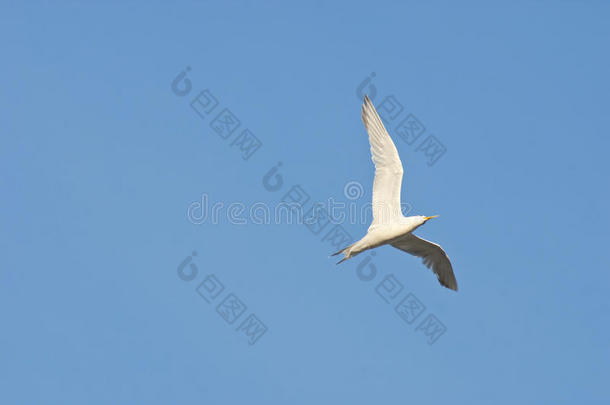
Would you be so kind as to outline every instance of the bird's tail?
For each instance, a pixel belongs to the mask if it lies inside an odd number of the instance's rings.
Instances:
[[[345,257],[343,259],[336,263],[337,264],[339,264],[348,259],[352,256],[350,255],[351,251],[351,248],[355,245],[353,244],[351,245],[346,247],[332,254],[331,256],[334,256],[344,253]]]

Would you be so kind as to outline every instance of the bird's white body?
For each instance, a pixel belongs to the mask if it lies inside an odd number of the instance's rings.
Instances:
[[[350,251],[350,258],[366,250],[375,248],[392,242],[412,232],[425,222],[425,217],[421,216],[416,216],[406,217],[402,216],[395,219],[392,223],[386,224],[379,224],[375,226],[371,226],[364,237],[351,246]]]
[[[433,217],[418,216],[404,217],[401,212],[400,198],[403,169],[397,150],[368,96],[365,96],[362,111],[362,118],[368,133],[372,157],[375,167],[375,178],[373,188],[373,221],[365,236],[355,243],[335,253],[334,255],[343,253],[344,257],[340,263],[365,251],[387,244],[411,254],[422,258],[425,265],[433,270],[441,285],[457,291],[457,284],[449,258],[440,246],[420,238],[411,233]]]

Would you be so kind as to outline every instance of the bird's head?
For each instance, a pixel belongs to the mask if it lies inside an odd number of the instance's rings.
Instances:
[[[422,225],[428,221],[429,220],[433,218],[435,218],[439,216],[440,215],[436,215],[432,216],[420,216],[421,223]]]

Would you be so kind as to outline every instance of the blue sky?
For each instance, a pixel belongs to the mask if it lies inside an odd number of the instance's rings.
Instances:
[[[602,2],[465,2],[388,3],[320,1],[289,5],[282,2],[209,2],[104,4],[4,2],[0,6],[0,31],[3,47],[0,135],[0,313],[2,318],[0,388],[5,403],[41,404],[352,403],[608,403],[610,397],[609,259],[608,137],[610,6]],[[359,108],[364,91],[372,95],[377,106],[390,99],[388,126],[404,164],[403,198],[417,215],[441,214],[417,233],[442,245],[451,257],[460,289],[458,294],[441,287],[419,260],[386,246],[335,267],[333,231],[360,238],[368,225],[239,224],[223,215],[215,223],[190,221],[186,212],[205,195],[211,203],[275,206],[294,192],[310,197],[303,209],[330,198],[361,207],[369,202],[374,172]],[[239,125],[232,133],[213,124],[226,108]],[[402,139],[395,129],[410,116],[422,129]],[[361,197],[350,200],[343,192],[348,181],[360,186]],[[210,104],[199,104],[201,117],[190,105],[203,94]],[[399,310],[401,303],[414,303],[407,315]],[[429,156],[426,141],[442,152]]]

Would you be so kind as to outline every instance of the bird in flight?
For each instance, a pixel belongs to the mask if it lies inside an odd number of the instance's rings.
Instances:
[[[438,216],[414,216],[406,217],[402,215],[400,198],[403,173],[403,167],[396,148],[373,105],[369,98],[365,95],[362,110],[362,119],[368,133],[372,158],[375,168],[372,203],[373,220],[365,236],[353,244],[333,254],[333,256],[343,253],[344,257],[337,264],[353,257],[367,250],[388,244],[396,248],[423,259],[423,263],[435,273],[441,285],[450,289],[457,291],[458,287],[449,258],[442,248],[436,244],[418,237],[411,233],[432,218]]]

